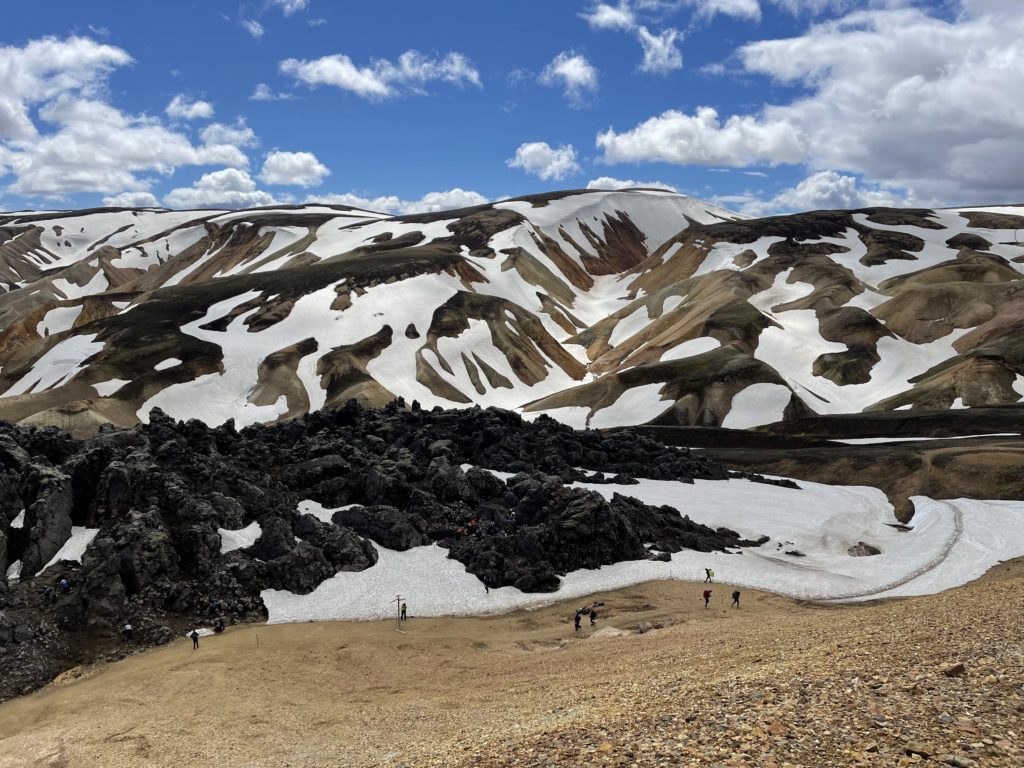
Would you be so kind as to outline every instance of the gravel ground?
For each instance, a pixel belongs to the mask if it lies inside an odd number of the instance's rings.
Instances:
[[[702,609],[700,584],[656,583],[593,597],[600,602],[598,627],[572,632],[572,605],[477,619],[412,619],[399,634],[389,622],[310,624],[244,628],[204,641],[198,653],[182,642],[101,668],[79,670],[37,694],[0,706],[0,766],[166,766],[187,764],[233,766],[629,766],[870,766],[929,765],[1014,767],[1024,766],[1024,619],[1020,597],[1024,562],[1000,565],[982,580],[940,595],[864,606],[823,607],[745,591],[742,610],[726,608],[729,585],[716,585],[711,611]],[[619,637],[590,637],[610,626],[633,630],[641,623],[665,628]]]

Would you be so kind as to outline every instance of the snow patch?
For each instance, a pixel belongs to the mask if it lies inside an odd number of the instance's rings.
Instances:
[[[252,546],[261,535],[262,531],[261,527],[258,522],[253,522],[242,529],[232,530],[219,528],[218,532],[221,538],[221,553],[224,554],[236,550],[246,548]]]
[[[34,576],[40,576],[46,569],[62,560],[80,562],[88,546],[96,537],[100,529],[73,526],[71,535],[58,552]]]
[[[733,429],[745,429],[778,422],[783,419],[784,411],[791,399],[792,392],[783,385],[772,383],[755,383],[738,392],[733,398],[730,410],[722,422],[722,427]]]
[[[37,334],[44,337],[70,330],[84,308],[79,305],[67,307],[57,307],[48,311],[37,325],[36,330]]]
[[[130,380],[115,379],[106,381],[93,383],[92,386],[101,397],[107,397],[113,394],[125,385],[131,383]]]

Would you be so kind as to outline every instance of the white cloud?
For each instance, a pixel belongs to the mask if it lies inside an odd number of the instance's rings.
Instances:
[[[521,145],[517,148],[515,157],[507,161],[508,166],[521,169],[526,172],[537,176],[543,180],[561,180],[582,170],[577,161],[577,153],[572,145],[562,145],[557,148],[553,148],[545,142],[529,142]]]
[[[443,211],[475,206],[489,202],[488,198],[474,191],[455,188],[447,191],[431,192],[416,200],[404,200],[396,196],[384,196],[371,198],[353,193],[318,195],[307,197],[306,202],[334,205],[343,205],[373,211],[397,214],[407,214]]]
[[[632,30],[636,24],[635,17],[628,0],[621,0],[617,6],[613,6],[606,3],[596,3],[589,11],[579,14],[593,29],[611,29]]]
[[[190,187],[175,188],[164,197],[165,204],[173,208],[183,209],[213,207],[239,208],[271,205],[276,202],[272,195],[257,188],[256,184],[245,170],[229,168],[204,174]]]
[[[248,99],[256,101],[272,101],[291,100],[295,98],[293,94],[285,92],[274,92],[268,84],[264,83],[258,83],[255,87],[253,92]]]
[[[615,6],[605,3],[596,3],[589,11],[580,14],[594,30],[620,30],[632,33],[643,49],[643,59],[639,68],[643,73],[664,74],[683,67],[682,55],[677,46],[683,34],[675,28],[666,28],[658,32],[651,32],[647,26],[639,23],[635,12],[628,0],[622,0]],[[636,0],[636,10],[652,12],[658,15],[678,8],[684,0],[666,3],[661,0]],[[685,0],[694,3],[709,3],[713,6],[721,5],[725,7],[735,3],[753,3],[757,8],[757,0]],[[594,76],[594,87],[596,87],[596,70]],[[704,5],[706,11],[711,7]]]
[[[699,164],[743,166],[757,162],[780,163],[793,163],[801,161],[807,155],[806,140],[800,132],[787,122],[779,120],[764,121],[750,116],[732,116],[724,124],[719,122],[717,111],[710,107],[701,107],[691,116],[673,109],[651,118],[625,133],[616,133],[612,128],[598,135],[596,144],[604,151],[603,161],[610,163],[658,161],[679,164]]]
[[[545,68],[540,77],[540,81],[546,85],[562,87],[566,98],[571,106],[578,108],[585,102],[586,94],[595,92],[598,88],[598,72],[583,55],[570,51],[565,51],[557,55]]]
[[[28,112],[31,106],[47,102],[61,94],[77,92],[86,95],[94,95],[101,87],[107,75],[114,69],[132,63],[132,58],[123,50],[113,46],[100,44],[88,38],[71,36],[65,40],[49,37],[32,41],[22,48],[10,46],[0,47],[0,138],[27,140],[37,136],[37,130]]]
[[[717,14],[721,14],[740,19],[758,20],[761,16],[761,8],[758,0],[688,0],[689,4],[696,6],[698,15],[704,17],[711,17]],[[799,0],[781,0],[785,2],[799,2]]]
[[[466,83],[481,86],[479,73],[468,59],[461,53],[451,52],[437,60],[414,50],[409,50],[399,56],[397,64],[385,59],[375,59],[366,67],[358,67],[345,54],[336,54],[310,60],[288,59],[279,63],[279,70],[310,86],[329,85],[350,91],[364,98],[378,100],[394,97],[408,91],[422,92],[422,86],[429,82],[440,81],[461,85]]]
[[[238,147],[226,144],[194,146],[185,135],[170,130],[151,117],[126,115],[108,104],[71,95],[63,95],[40,108],[39,115],[43,122],[57,126],[57,131],[32,141],[17,143],[9,161],[16,180],[7,190],[17,194],[56,197],[75,192],[111,193],[146,190],[151,183],[137,178],[136,173],[150,170],[168,176],[181,165],[212,165],[247,166],[248,158]]]
[[[166,114],[172,118],[189,120],[198,119],[208,119],[213,117],[214,111],[213,105],[208,102],[200,100],[193,101],[190,97],[183,94],[176,94],[165,109]]]
[[[240,22],[243,29],[250,35],[257,40],[260,40],[265,33],[265,30],[262,24],[255,20],[247,19]]]
[[[301,186],[305,187],[318,185],[331,171],[318,160],[314,154],[309,152],[298,152],[272,151],[266,157],[259,177],[261,181],[267,184]]]
[[[746,203],[741,207],[741,212],[748,215],[761,216],[773,213],[827,209],[846,209],[881,206],[898,206],[910,204],[905,197],[885,189],[861,185],[854,176],[841,174],[830,169],[813,174],[802,180],[795,186],[782,191],[769,200],[733,201]]]
[[[279,7],[285,16],[289,16],[296,12],[308,10],[309,0],[271,0],[275,6]]]
[[[644,26],[639,26],[636,31],[643,50],[644,56],[640,67],[641,71],[658,74],[663,74],[683,67],[682,56],[676,45],[681,38],[681,33],[673,28],[667,28],[657,34],[652,33]]]
[[[762,118],[766,123],[795,125],[807,138],[808,163],[813,170],[836,169],[855,172],[872,182],[909,189],[919,198],[953,202],[1024,198],[1024,58],[1024,5],[992,3],[987,0],[962,0],[956,18],[935,17],[918,8],[860,11],[842,18],[817,24],[800,37],[751,43],[738,51],[746,71],[809,90],[808,94],[793,101],[766,107]]]
[[[248,148],[256,147],[259,143],[252,129],[246,125],[244,119],[240,118],[233,124],[229,125],[218,123],[212,123],[204,127],[200,133],[200,137],[206,146],[226,145],[237,147]]]
[[[181,166],[225,166],[246,168],[249,161],[241,147],[251,146],[256,139],[242,121],[233,126],[209,125],[200,133],[204,143],[197,145],[186,134],[171,127],[158,116],[126,113],[107,102],[107,78],[112,70],[133,61],[125,51],[84,38],[72,37],[62,41],[50,38],[28,42],[23,48],[0,47],[0,171],[15,178],[3,191],[15,195],[61,199],[76,193],[100,193],[110,200],[154,202],[150,191],[159,176],[170,176]],[[210,116],[211,106],[182,97],[172,100],[168,111],[184,118]]]
[[[116,195],[103,197],[102,202],[105,207],[114,207],[137,208],[159,207],[158,199],[151,193],[142,191],[140,192],[124,192]]]
[[[673,192],[679,192],[675,186],[658,181],[647,181],[625,180],[607,176],[603,176],[589,181],[586,186],[587,189],[608,190],[614,190],[636,188],[661,189]]]

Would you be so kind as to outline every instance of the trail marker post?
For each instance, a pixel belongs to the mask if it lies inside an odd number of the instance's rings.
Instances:
[[[402,597],[400,594],[396,596],[395,600],[396,606],[396,620],[395,631],[404,633],[401,627],[401,611]]]

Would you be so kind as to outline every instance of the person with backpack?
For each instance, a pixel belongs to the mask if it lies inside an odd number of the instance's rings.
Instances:
[[[739,590],[734,590],[732,593],[732,607],[739,608],[740,594],[741,594]]]
[[[199,635],[197,630],[193,629],[192,633],[188,636],[192,639],[193,645],[193,651],[198,650],[199,644]]]
[[[574,615],[574,628],[577,633],[580,629],[581,625],[581,615],[578,610]]]
[[[705,572],[706,576],[704,583],[711,583],[714,576],[714,571],[709,568],[705,568]]]
[[[401,621],[405,621],[407,618],[407,606],[405,602],[402,602],[401,606],[401,610],[400,617]]]
[[[706,589],[703,593],[703,597],[705,605],[705,609],[708,608],[712,593],[712,590]]]
[[[595,626],[596,624],[597,613],[594,607],[591,607],[589,613],[590,622],[590,626]]]

